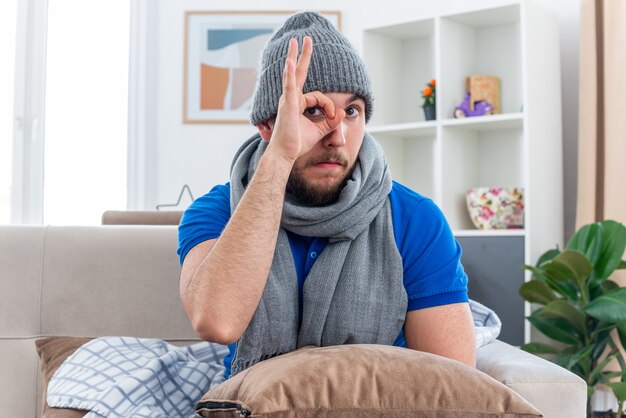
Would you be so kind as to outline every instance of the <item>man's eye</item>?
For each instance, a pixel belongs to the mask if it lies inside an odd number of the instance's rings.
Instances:
[[[352,117],[358,116],[359,114],[359,109],[356,107],[348,107],[350,108],[346,109],[346,115]]]
[[[324,114],[322,110],[318,107],[311,107],[305,109],[305,113],[307,116],[316,117],[324,116]]]

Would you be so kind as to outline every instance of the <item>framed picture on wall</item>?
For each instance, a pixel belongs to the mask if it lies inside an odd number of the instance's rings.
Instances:
[[[256,73],[262,49],[273,34],[294,11],[189,11],[185,16],[183,123],[189,124],[200,123],[249,123],[248,117],[257,77]],[[341,31],[341,15],[339,11],[318,11],[323,15]]]

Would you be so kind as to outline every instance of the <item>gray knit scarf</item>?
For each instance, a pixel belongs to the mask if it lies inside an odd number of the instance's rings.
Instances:
[[[380,145],[366,133],[352,175],[336,203],[322,207],[311,207],[302,205],[290,195],[286,196],[274,258],[265,288],[254,316],[238,342],[231,368],[231,376],[261,361],[308,345],[323,346],[356,343],[393,344],[401,330],[406,316],[407,296],[403,284],[403,269],[401,257],[395,243],[390,205],[388,196],[392,186],[391,177]],[[257,134],[245,142],[236,154],[231,169],[231,214],[240,200],[268,144]],[[329,241],[324,250],[318,257],[304,283],[302,322],[299,330],[299,305],[297,274],[286,230],[307,237],[327,237]]]

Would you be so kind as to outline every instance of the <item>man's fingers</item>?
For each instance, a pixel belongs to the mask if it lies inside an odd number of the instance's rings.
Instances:
[[[322,93],[317,91],[307,93],[303,96],[306,104],[306,108],[318,107],[323,110],[327,118],[334,119],[336,113],[334,103],[332,100]]]
[[[336,112],[336,116],[333,118],[326,118],[324,122],[325,122],[324,127],[326,131],[324,134],[325,135],[334,130],[339,126],[344,119],[346,114],[344,110],[339,108]]]
[[[320,138],[326,135],[337,128],[341,124],[345,118],[346,114],[345,110],[340,108],[335,108],[334,102],[329,97],[318,91],[311,92],[304,95],[305,103],[306,108],[313,108],[311,107],[321,108],[325,115],[324,119],[315,122],[315,124],[320,133]]]
[[[297,62],[296,73],[296,82],[298,86],[301,90],[307,78],[308,70],[312,54],[312,39],[308,36],[304,36],[302,50]]]
[[[287,99],[291,98],[296,89],[295,62],[297,55],[297,40],[291,39],[289,43],[289,47],[284,69],[283,76],[283,94],[286,100]]]
[[[294,90],[296,86],[295,81],[295,77],[293,77],[294,69],[293,71],[294,65],[290,59],[286,59],[283,75],[283,94],[288,94],[289,92]]]
[[[298,46],[298,42],[296,38],[291,38],[289,42],[287,58],[292,60],[292,62],[296,63],[297,61]]]

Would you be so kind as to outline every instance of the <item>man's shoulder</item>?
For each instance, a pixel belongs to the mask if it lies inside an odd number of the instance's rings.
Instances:
[[[229,196],[230,194],[230,182],[227,182],[223,184],[218,184],[213,187],[209,192],[208,194],[214,193]]]
[[[430,205],[435,203],[430,198],[423,195],[400,183],[393,181],[392,184],[392,188],[389,194],[392,206],[402,205],[404,207],[413,207],[419,204],[423,204]]]
[[[194,201],[193,203],[197,203],[201,204],[213,201],[217,199],[220,200],[226,199],[230,199],[230,183],[228,182],[224,184],[219,184],[212,187],[210,191]]]
[[[218,211],[230,214],[230,183],[215,185],[209,192],[194,200],[188,208],[184,212],[181,224],[185,224],[199,220],[206,220],[206,213],[214,213]]]
[[[394,181],[392,189],[389,195],[394,223],[398,228],[406,227],[411,224],[415,227],[421,227],[421,225],[436,224],[443,222],[445,218],[441,210],[432,199],[417,192],[399,183]]]

